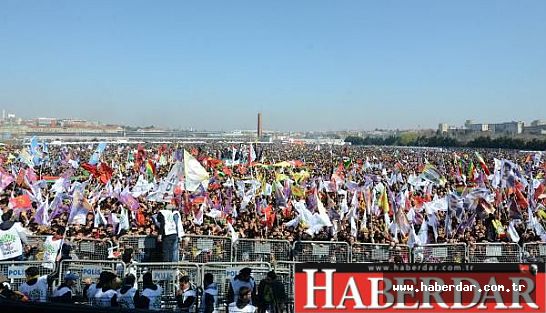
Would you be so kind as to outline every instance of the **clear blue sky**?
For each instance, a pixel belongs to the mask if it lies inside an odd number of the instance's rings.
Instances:
[[[532,120],[546,117],[546,0],[396,1],[293,0],[257,1],[107,1],[91,0],[45,1],[0,0],[0,107],[23,117],[76,117],[124,124],[223,130],[255,128],[256,112],[263,111],[265,128],[277,130],[321,130],[433,127],[443,121],[461,126],[468,117],[480,121]]]

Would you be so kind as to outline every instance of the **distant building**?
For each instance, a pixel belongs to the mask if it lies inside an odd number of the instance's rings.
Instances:
[[[57,120],[54,118],[38,118],[33,121],[33,125],[35,126],[42,127],[57,127]]]
[[[542,120],[536,120],[532,121],[530,126],[524,126],[524,133],[528,134],[539,135],[546,135],[546,121]]]
[[[443,133],[448,133],[449,129],[449,125],[446,123],[440,123],[438,127],[438,129],[439,133],[445,134]]]
[[[496,134],[505,134],[512,135],[519,134],[523,133],[524,126],[524,122],[519,121],[517,122],[513,121],[511,122],[492,124],[490,125],[491,131]]]
[[[472,120],[466,120],[463,128],[459,128],[445,123],[440,123],[438,127],[438,133],[452,135],[468,135],[486,132],[497,135],[512,135],[527,134],[542,135],[546,134],[546,120],[535,120],[527,127],[523,121],[515,121],[499,123],[477,123]]]
[[[489,124],[479,123],[475,123],[475,122],[471,120],[467,120],[465,123],[465,128],[471,131],[472,132],[485,132],[490,131]]]

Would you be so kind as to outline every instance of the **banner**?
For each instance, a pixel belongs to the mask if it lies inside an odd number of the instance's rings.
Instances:
[[[519,264],[513,263],[477,264],[341,264],[304,263],[296,264],[295,283],[295,312],[299,313],[360,312],[449,312],[456,310],[463,312],[546,312],[545,264]]]

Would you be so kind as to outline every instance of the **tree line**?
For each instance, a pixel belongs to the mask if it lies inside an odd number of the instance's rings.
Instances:
[[[496,148],[507,149],[530,150],[537,151],[546,150],[546,140],[535,139],[525,140],[520,138],[504,137],[493,138],[489,137],[479,137],[469,141],[460,141],[452,137],[440,136],[420,136],[416,134],[402,134],[385,137],[375,137],[369,136],[365,137],[351,136],[346,137],[345,142],[355,145],[371,145],[394,146],[408,146],[431,147],[455,147],[478,148]]]

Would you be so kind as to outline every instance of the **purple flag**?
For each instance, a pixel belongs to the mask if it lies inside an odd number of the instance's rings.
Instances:
[[[42,225],[48,225],[48,219],[49,221],[48,214],[48,203],[47,199],[46,201],[42,203],[36,211],[34,216],[34,220],[37,224]]]
[[[129,192],[124,192],[126,191],[122,192],[120,198],[121,202],[125,204],[130,209],[134,211],[139,209],[140,205],[138,200],[133,197]]]
[[[14,180],[13,176],[10,175],[1,171],[0,172],[0,191],[3,191],[7,186],[11,184]]]

